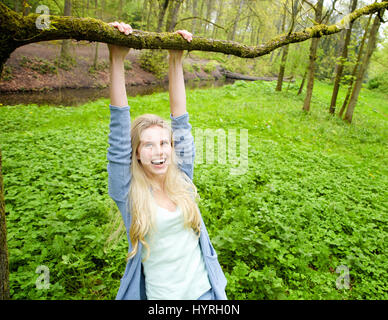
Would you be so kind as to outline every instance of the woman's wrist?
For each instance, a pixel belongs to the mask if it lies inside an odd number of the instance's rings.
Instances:
[[[124,65],[124,58],[121,57],[111,56],[110,55],[109,60],[111,65]]]
[[[173,50],[170,50],[169,53],[169,62],[172,63],[181,64],[183,60],[183,51],[181,52],[177,52]]]
[[[177,68],[182,67],[183,63],[183,59],[182,58],[178,59],[180,58],[171,58],[170,56],[169,63],[170,68]]]
[[[110,62],[110,66],[109,68],[111,75],[120,74],[124,74],[124,61],[119,59],[115,60],[111,60]]]

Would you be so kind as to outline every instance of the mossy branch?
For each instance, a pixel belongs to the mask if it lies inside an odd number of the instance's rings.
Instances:
[[[236,42],[203,38],[193,35],[193,41],[189,43],[178,34],[168,33],[159,33],[136,30],[128,37],[101,20],[90,18],[79,18],[63,16],[48,16],[50,20],[50,28],[41,30],[36,27],[36,21],[40,14],[31,14],[24,16],[11,10],[0,2],[0,70],[12,51],[19,47],[30,43],[44,41],[66,39],[84,40],[115,44],[137,49],[172,49],[208,51],[229,54],[244,58],[253,58],[265,55],[280,47],[292,43],[301,42],[314,37],[320,37],[329,35],[339,32],[349,23],[364,15],[372,14],[380,10],[388,8],[388,0],[372,4],[356,10],[345,17],[338,24],[329,26],[320,24],[299,32],[295,32],[278,36],[264,44],[257,46],[249,46]]]

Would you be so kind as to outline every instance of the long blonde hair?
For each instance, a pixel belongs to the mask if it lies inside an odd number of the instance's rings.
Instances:
[[[131,131],[132,158],[131,167],[132,179],[129,192],[129,204],[132,217],[132,221],[129,233],[132,246],[132,250],[127,254],[127,261],[137,254],[139,240],[147,250],[147,259],[150,253],[150,248],[145,239],[147,233],[153,229],[154,225],[154,213],[156,209],[155,202],[152,195],[152,188],[156,186],[154,181],[148,177],[143,168],[141,163],[137,158],[137,151],[140,144],[140,138],[141,134],[144,130],[153,126],[158,126],[168,130],[171,144],[171,160],[166,173],[164,188],[169,198],[182,210],[184,218],[184,227],[193,229],[195,233],[199,236],[200,232],[201,219],[198,207],[199,195],[195,186],[187,175],[182,172],[178,167],[177,163],[178,159],[175,153],[172,130],[169,124],[165,120],[158,116],[153,114],[145,114],[138,117],[132,122]]]

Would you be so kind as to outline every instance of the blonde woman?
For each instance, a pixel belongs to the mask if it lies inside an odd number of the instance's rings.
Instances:
[[[130,49],[109,44],[110,60],[110,129],[108,155],[108,174],[109,194],[116,203],[122,215],[127,233],[129,248],[127,264],[116,299],[183,300],[217,300],[226,299],[225,289],[226,281],[204,224],[197,204],[198,198],[197,190],[192,181],[195,150],[187,111],[182,62],[183,50],[169,50],[169,83],[171,128],[168,123],[157,115],[147,114],[138,117],[131,124],[130,111],[126,94],[124,72],[124,59]],[[114,22],[109,25],[128,35],[132,33],[131,26],[122,22]],[[178,32],[187,41],[192,41],[192,35],[183,29]]]

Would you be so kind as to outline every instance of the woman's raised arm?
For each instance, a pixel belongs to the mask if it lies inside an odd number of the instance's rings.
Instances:
[[[127,106],[128,104],[125,85],[124,60],[130,48],[108,44],[109,51],[110,69],[110,100],[112,105],[120,107]],[[124,33],[127,35],[132,33],[132,29],[130,25],[123,23],[114,22],[108,24],[119,29],[119,31]]]
[[[186,102],[185,85],[184,81],[182,59],[183,61],[183,50],[169,50],[169,91],[170,105],[171,115],[174,117],[178,117],[186,112]],[[192,40],[192,34],[185,30],[179,30],[175,32],[179,34],[189,42]]]
[[[186,100],[185,87],[182,62],[183,52],[182,50],[169,50],[169,89],[171,121],[171,125],[173,132],[173,137],[175,150],[178,160],[178,167],[191,179],[193,179],[193,174],[195,154],[195,149],[194,140],[191,131],[191,126],[189,122],[189,116],[186,107]],[[192,34],[185,30],[180,30],[175,33],[178,33],[189,42],[192,40]]]
[[[107,155],[108,163],[107,167],[108,173],[108,192],[111,197],[116,203],[122,215],[127,231],[130,224],[130,217],[127,208],[128,195],[131,178],[131,174],[130,169],[132,153],[130,130],[131,121],[130,114],[130,108],[128,104],[125,85],[124,60],[130,48],[128,48],[112,45],[108,45],[110,56],[110,126],[109,124],[110,131],[108,140],[109,146]],[[131,31],[130,26],[122,23],[115,22],[110,24],[128,35]]]

